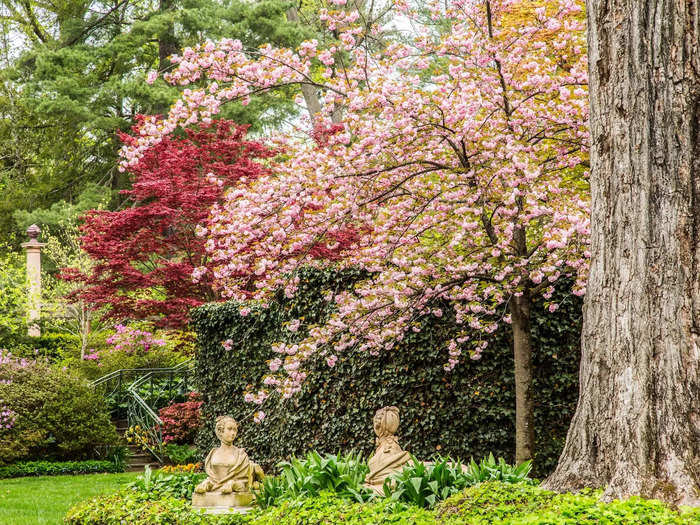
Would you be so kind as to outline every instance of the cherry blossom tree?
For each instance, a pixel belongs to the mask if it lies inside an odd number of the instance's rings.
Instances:
[[[258,93],[294,84],[312,86],[321,94],[322,107],[306,137],[289,132],[270,137],[271,144],[287,153],[283,162],[248,186],[232,188],[198,233],[207,239],[214,281],[226,298],[267,300],[281,286],[291,296],[296,287],[293,271],[301,265],[360,266],[373,275],[351,291],[328,297],[338,308],[324,326],[303,326],[309,333],[299,344],[277,344],[264,389],[247,397],[261,404],[273,387],[285,396],[294,395],[306,376],[304,361],[320,353],[332,367],[345,348],[355,345],[371,353],[390,349],[410,330],[420,331],[418,316],[442,316],[448,304],[462,329],[446,348],[446,370],[451,371],[465,353],[475,360],[483,355],[490,334],[503,322],[512,326],[516,380],[516,461],[532,458],[534,440],[530,310],[535,297],[551,298],[555,281],[566,275],[578,275],[574,293],[584,294],[589,229],[587,191],[587,68],[582,5],[578,0],[562,0],[534,5],[504,0],[454,0],[429,4],[428,17],[399,0],[396,7],[415,29],[410,39],[396,40],[376,52],[366,43],[383,28],[364,24],[358,12],[345,9],[321,10],[321,18],[338,34],[338,43],[322,48],[314,41],[304,42],[296,51],[265,46],[253,57],[236,41],[207,42],[174,58],[177,68],[166,77],[173,84],[204,83],[205,87],[185,90],[165,120],[145,122],[137,142],[123,149],[123,169],[133,164],[171,132],[199,121],[208,122],[228,100],[247,100]],[[318,254],[323,246],[337,255],[332,262]],[[253,293],[245,275],[256,275]],[[202,278],[209,270],[197,269],[195,278]]]

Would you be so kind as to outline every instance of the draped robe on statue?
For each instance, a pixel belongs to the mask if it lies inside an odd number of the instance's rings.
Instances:
[[[374,454],[369,458],[368,465],[370,471],[366,479],[366,484],[375,487],[381,487],[386,479],[389,475],[398,471],[410,460],[410,454],[402,449],[399,445],[397,438],[393,435],[378,437],[376,441],[377,448]]]
[[[252,465],[245,450],[237,447],[233,447],[233,455],[228,455],[224,454],[216,455],[221,449],[212,449],[207,456],[205,460],[205,472],[211,482],[211,486],[210,491],[217,491],[230,482],[232,490],[237,491],[249,490],[250,475],[252,469]]]

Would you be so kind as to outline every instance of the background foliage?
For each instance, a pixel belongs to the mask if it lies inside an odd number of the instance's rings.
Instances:
[[[33,337],[26,334],[26,328],[22,326],[22,332],[12,334],[5,337],[0,337],[0,348],[11,348],[14,355],[25,357],[34,357],[39,356],[48,359],[52,361],[60,359],[63,355],[74,353],[80,347],[80,337],[69,333],[57,333],[49,332],[37,337]]]
[[[269,372],[264,361],[275,357],[269,346],[278,341],[296,342],[306,334],[304,327],[323,319],[331,310],[323,296],[326,291],[349,286],[360,277],[359,272],[350,270],[339,272],[302,269],[298,294],[289,300],[280,293],[268,308],[253,306],[245,317],[238,312],[241,305],[232,302],[206,305],[192,311],[193,325],[198,334],[197,375],[204,402],[202,413],[204,423],[197,440],[203,452],[215,444],[213,420],[219,414],[230,414],[241,423],[238,445],[244,446],[255,461],[268,468],[292,455],[301,456],[311,449],[327,452],[357,450],[369,456],[375,443],[371,423],[374,412],[382,406],[395,405],[401,409],[401,424],[398,432],[402,446],[423,460],[439,453],[462,459],[485,457],[489,452],[513,462],[514,444],[514,387],[512,346],[506,329],[497,330],[481,361],[464,360],[450,375],[442,369],[448,355],[443,343],[452,336],[455,324],[449,316],[421,320],[421,333],[409,332],[393,351],[374,356],[352,351],[345,352],[332,369],[321,358],[312,364],[312,371],[301,392],[286,402],[273,396],[261,407],[243,402],[244,392],[257,389],[260,379]],[[541,303],[535,308],[532,325],[534,343],[535,385],[536,453],[533,464],[533,474],[540,477],[555,467],[577,399],[581,299],[562,295],[556,298],[562,307],[554,313],[545,312]],[[296,332],[287,331],[284,323],[302,318],[302,327]],[[266,417],[259,426],[252,421],[253,413],[262,408]],[[220,343],[231,338],[231,351]]]

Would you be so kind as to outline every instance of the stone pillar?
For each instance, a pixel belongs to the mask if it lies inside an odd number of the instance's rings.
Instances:
[[[41,248],[46,245],[37,240],[41,230],[36,224],[32,224],[26,232],[31,240],[21,245],[26,251],[27,261],[26,266],[28,286],[28,314],[27,319],[28,335],[34,337],[40,336],[40,329],[37,323],[40,317],[41,307]]]

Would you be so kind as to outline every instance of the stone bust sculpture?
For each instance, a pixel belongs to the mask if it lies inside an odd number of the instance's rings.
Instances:
[[[395,435],[399,425],[399,411],[397,407],[391,406],[379,409],[373,419],[373,425],[376,436],[376,449],[368,462],[370,471],[366,478],[365,483],[376,492],[381,493],[385,479],[391,474],[400,470],[410,459],[410,454],[401,448]]]
[[[244,449],[236,447],[232,444],[238,434],[238,424],[231,416],[219,416],[216,420],[215,433],[221,443],[219,447],[211,450],[205,459],[204,468],[207,478],[196,487],[193,496],[193,506],[207,507],[246,506],[254,499],[250,491],[259,487],[259,482],[264,476],[261,468],[250,460]]]

